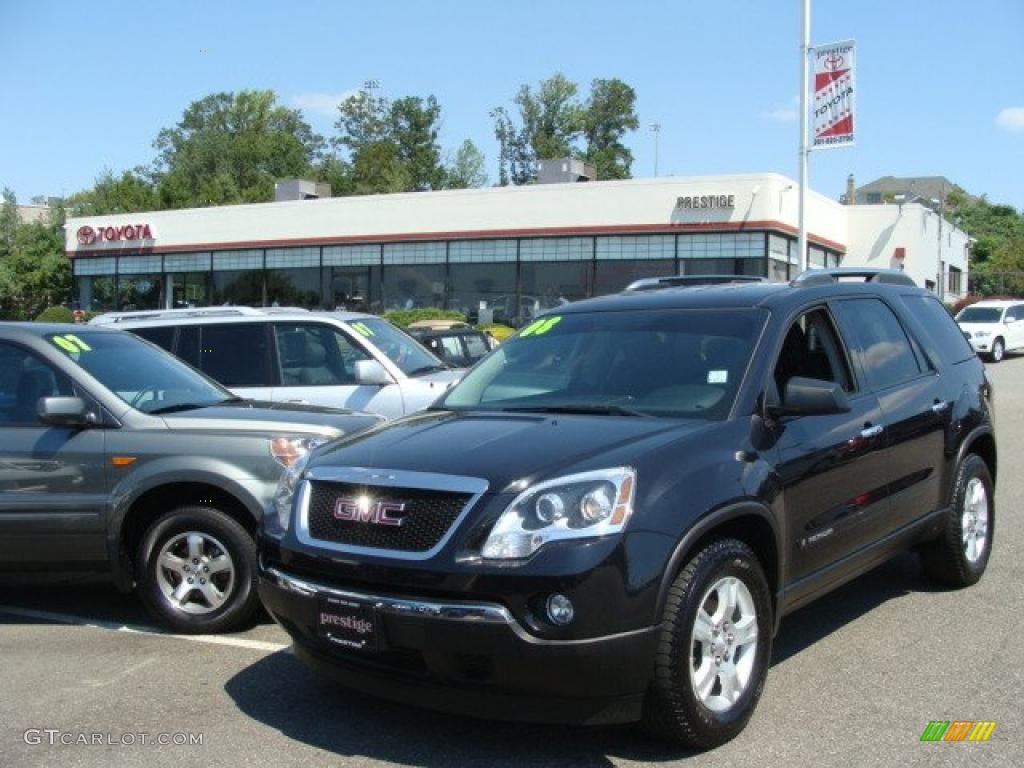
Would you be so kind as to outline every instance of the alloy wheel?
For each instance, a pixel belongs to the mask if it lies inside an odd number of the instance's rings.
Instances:
[[[193,615],[208,614],[221,608],[231,593],[235,579],[235,566],[226,548],[220,541],[206,533],[195,531],[188,531],[173,536],[161,548],[157,556],[156,569],[156,580],[162,594],[174,609]]]
[[[695,695],[702,704],[714,712],[724,712],[734,705],[751,684],[757,647],[758,625],[755,603],[749,590],[742,580],[731,576],[719,579],[706,592],[697,611],[691,636],[690,681]]]

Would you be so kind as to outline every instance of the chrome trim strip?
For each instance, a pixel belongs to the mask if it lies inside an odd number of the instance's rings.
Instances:
[[[297,494],[296,502],[298,513],[296,536],[300,542],[308,546],[338,552],[402,560],[427,560],[439,553],[452,537],[470,511],[489,487],[488,480],[481,478],[413,471],[372,468],[320,466],[311,468],[305,472]],[[408,551],[341,544],[312,537],[309,532],[308,517],[311,481],[334,482],[390,488],[455,492],[473,494],[446,533],[431,549],[424,551]]]
[[[464,622],[474,624],[505,625],[521,640],[532,645],[549,646],[584,646],[588,644],[627,638],[657,630],[658,626],[650,626],[615,634],[582,639],[562,640],[552,640],[539,638],[527,632],[506,607],[500,604],[412,599],[351,590],[345,590],[289,575],[274,567],[265,567],[260,570],[262,578],[271,581],[275,586],[305,598],[315,598],[319,594],[327,594],[351,601],[371,603],[380,611],[394,615]]]

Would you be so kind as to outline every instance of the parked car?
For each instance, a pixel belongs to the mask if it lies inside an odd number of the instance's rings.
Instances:
[[[409,326],[408,333],[442,360],[457,368],[470,368],[497,346],[497,340],[467,324],[454,324],[444,328],[420,327]]]
[[[977,302],[964,308],[955,316],[960,327],[969,338],[972,346],[977,352],[993,362],[1000,362],[1007,352],[1024,349],[1024,312],[1024,301],[993,300]]]
[[[294,402],[353,409],[393,418],[428,407],[461,375],[391,323],[373,315],[345,312],[312,312],[295,308],[210,307],[206,308],[105,314],[91,320],[93,324],[112,325],[132,332],[165,348],[241,396],[279,402]]]
[[[166,626],[180,632],[219,632],[243,626],[258,606],[254,533],[284,468],[320,443],[376,425],[380,417],[339,410],[242,400],[157,347],[125,332],[80,325],[0,323],[0,570],[108,571],[123,590],[135,588],[149,612]]]
[[[817,269],[788,284],[756,283],[654,289],[580,301],[545,315],[507,341],[426,412],[332,444],[289,468],[262,528],[259,590],[266,606],[293,638],[296,656],[318,672],[371,694],[472,715],[555,722],[607,723],[641,719],[652,731],[677,742],[712,748],[741,732],[761,696],[780,618],[910,546],[920,547],[927,572],[942,583],[963,588],[982,577],[992,548],[996,462],[991,385],[981,364],[941,303],[900,272]]]

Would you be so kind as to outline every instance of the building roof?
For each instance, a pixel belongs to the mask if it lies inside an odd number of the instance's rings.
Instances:
[[[874,202],[886,202],[885,196],[901,194],[906,195],[905,203],[916,199],[925,202],[941,199],[960,187],[944,176],[923,176],[897,177],[889,175],[881,177],[855,189],[856,204],[870,203],[869,196],[873,194],[881,195],[882,199]],[[965,193],[966,197],[971,200],[977,199]]]

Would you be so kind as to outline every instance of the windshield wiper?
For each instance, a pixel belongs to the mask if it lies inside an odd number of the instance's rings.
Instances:
[[[437,371],[449,370],[453,367],[445,363],[440,364],[433,364],[417,368],[407,373],[408,376],[413,377],[424,374]]]
[[[614,404],[565,404],[563,405],[550,405],[516,406],[501,408],[502,411],[513,412],[562,413],[575,414],[611,415],[652,418],[653,414]]]
[[[195,403],[185,402],[165,406],[146,412],[151,415],[164,414],[188,410],[198,409],[221,403]]]

